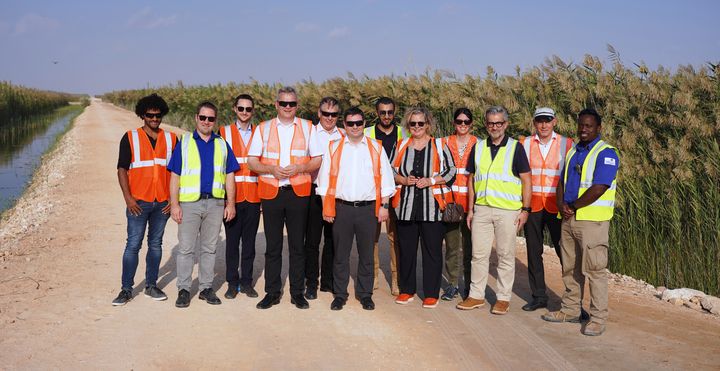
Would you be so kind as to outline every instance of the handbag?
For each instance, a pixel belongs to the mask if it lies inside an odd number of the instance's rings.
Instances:
[[[464,221],[464,210],[463,206],[454,202],[455,201],[447,203],[442,216],[442,221],[448,223],[456,223]],[[444,198],[444,188],[446,187],[441,187],[441,192]]]

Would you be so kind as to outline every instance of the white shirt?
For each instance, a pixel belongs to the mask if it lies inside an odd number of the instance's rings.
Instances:
[[[354,144],[346,137],[340,161],[340,166],[336,188],[336,199],[354,202],[359,201],[376,201],[376,192],[371,158],[367,146],[367,139],[364,135],[360,143]],[[380,151],[381,191],[381,197],[391,197],[395,191],[395,184],[392,169],[388,158],[384,151]],[[322,196],[326,195],[329,182],[330,165],[331,165],[329,148],[326,148],[323,161],[319,171],[316,193]]]
[[[314,126],[316,142],[319,147],[324,153],[328,146],[330,142],[341,138],[343,134],[336,126],[329,131],[325,130],[321,123]],[[313,183],[317,185],[317,178],[319,169],[310,174],[312,178]],[[323,157],[323,161],[326,159]]]
[[[248,127],[247,130],[242,129],[241,125],[240,125],[239,121],[236,120],[236,126],[239,132],[241,138],[246,147],[249,143],[249,141],[252,134],[252,125],[248,123]]]
[[[538,142],[539,146],[543,159],[546,159],[548,153],[552,144],[556,139],[556,134],[553,130],[551,138],[546,144],[543,144],[540,140],[538,135],[536,133],[534,139]]]
[[[301,121],[296,117],[291,124],[284,124],[280,122],[279,118],[276,118],[279,142],[280,142],[280,153],[279,166],[285,167],[291,164],[290,156],[292,139],[294,134],[295,125],[299,125]],[[316,135],[313,135],[314,130],[310,130],[309,134],[310,138],[306,138],[306,147],[311,157],[323,156],[323,150],[317,144],[316,139]],[[253,136],[249,149],[248,156],[257,157],[261,157],[263,150],[263,146],[262,135],[257,135]],[[289,178],[279,180],[279,186],[290,185]]]

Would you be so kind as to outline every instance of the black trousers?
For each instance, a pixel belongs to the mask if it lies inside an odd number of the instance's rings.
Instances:
[[[358,255],[357,277],[355,291],[357,298],[372,297],[374,282],[374,250],[375,232],[377,228],[377,218],[375,214],[375,204],[357,207],[336,203],[336,216],[333,231],[333,237],[335,249],[333,271],[333,292],[335,297],[341,297],[347,300],[349,295],[347,288],[349,282],[350,270],[349,262],[353,242],[355,239]]]
[[[542,211],[534,212],[530,213],[527,221],[524,227],[524,231],[527,243],[528,269],[529,284],[534,300],[540,302],[547,302],[548,298],[544,273],[543,252],[544,229],[547,225],[554,248],[560,258],[560,249],[561,220],[556,217],[558,215],[550,213],[543,209]]]
[[[445,225],[442,221],[432,222],[407,221],[397,220],[397,233],[399,241],[399,276],[398,281],[401,294],[416,294],[416,271],[418,242],[422,240],[420,246],[422,254],[423,290],[426,298],[438,298],[440,287],[443,263],[442,244],[445,233]]]
[[[304,294],[305,265],[304,246],[309,197],[298,197],[290,187],[279,189],[277,196],[273,199],[267,200],[261,200],[263,211],[263,221],[266,240],[265,267],[265,293],[275,295],[281,295],[282,291],[281,273],[282,269],[283,232],[283,227],[287,228],[289,255],[289,278],[291,295]]]
[[[255,254],[255,243],[260,217],[260,203],[252,203],[245,201],[234,204],[236,205],[236,216],[228,222],[224,222],[226,237],[226,280],[230,286],[240,284],[244,286],[252,286],[253,276],[253,269]],[[242,240],[242,248],[240,251],[240,244]],[[237,271],[239,267],[241,274]]]
[[[333,223],[325,222],[322,217],[322,201],[320,196],[315,194],[315,186],[313,184],[309,204],[307,223],[307,229],[305,241],[305,270],[306,286],[309,288],[317,288],[319,283],[318,280],[319,275],[321,279],[320,284],[322,288],[332,289],[333,285],[333,257],[334,253],[333,234]],[[319,248],[322,235],[324,238],[324,242],[321,265],[318,262],[320,254]]]

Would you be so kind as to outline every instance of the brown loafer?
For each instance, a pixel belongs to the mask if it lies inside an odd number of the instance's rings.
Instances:
[[[507,314],[509,310],[509,305],[510,305],[509,301],[499,300],[497,300],[495,304],[492,308],[491,311],[492,314],[501,315]]]
[[[485,300],[483,299],[476,299],[468,296],[465,300],[460,303],[456,305],[456,308],[462,310],[471,310],[477,308],[479,308],[485,305]]]

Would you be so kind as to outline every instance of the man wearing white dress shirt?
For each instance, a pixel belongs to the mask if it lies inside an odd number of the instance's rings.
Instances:
[[[282,267],[283,227],[287,229],[289,256],[289,274],[291,303],[300,309],[306,309],[310,306],[304,297],[305,285],[305,267],[304,240],[307,224],[307,216],[312,182],[310,173],[318,169],[322,160],[322,149],[318,148],[314,140],[314,130],[310,121],[296,117],[298,101],[296,91],[290,87],[283,87],[278,92],[275,106],[278,114],[276,118],[260,123],[252,139],[248,155],[248,164],[251,170],[258,174],[258,192],[263,212],[263,222],[266,241],[265,266],[265,296],[257,305],[257,309],[267,309],[279,303],[282,295],[282,284],[281,275]]]
[[[389,215],[389,200],[395,190],[392,170],[387,156],[380,143],[363,135],[365,121],[363,112],[356,106],[345,112],[344,118],[346,137],[332,142],[326,149],[318,177],[318,185],[316,191],[323,199],[323,218],[328,222],[333,224],[333,239],[335,249],[333,271],[333,292],[335,298],[331,305],[331,310],[341,310],[348,300],[349,264],[351,248],[355,239],[359,258],[358,263],[355,296],[359,298],[364,310],[373,310],[375,305],[372,299],[374,275],[374,238],[377,224],[387,220]]]
[[[318,285],[321,291],[332,292],[333,239],[332,234],[332,224],[323,220],[322,213],[322,204],[321,197],[315,193],[318,172],[316,171],[311,174],[313,182],[308,213],[307,229],[305,240],[305,269],[306,287],[305,298],[309,300],[317,299]],[[325,150],[330,142],[344,137],[343,130],[336,127],[341,108],[337,99],[330,97],[324,97],[320,102],[318,110],[319,121],[315,128],[314,135],[319,148]],[[324,243],[321,262],[319,265],[320,253],[320,237],[324,235]]]

